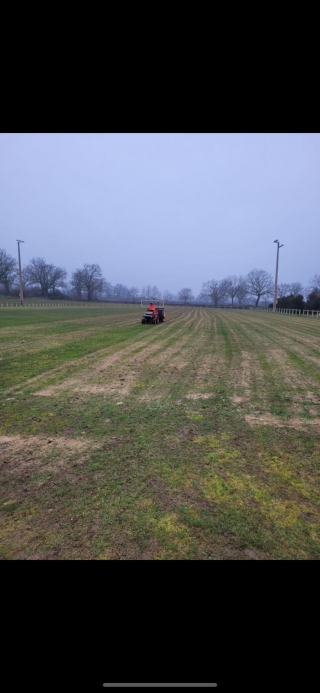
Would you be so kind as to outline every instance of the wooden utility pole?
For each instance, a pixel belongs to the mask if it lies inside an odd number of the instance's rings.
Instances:
[[[20,243],[21,243],[25,242],[21,240],[17,240],[18,246],[18,250],[19,268],[20,288],[20,305],[22,306],[24,305],[23,288],[22,273],[21,266],[20,247]]]
[[[274,293],[273,310],[274,314],[276,311],[277,295],[278,275],[279,254],[279,252],[280,247],[283,247],[283,244],[280,244],[278,240],[273,241],[278,244],[277,245],[277,252],[276,265],[275,282]]]

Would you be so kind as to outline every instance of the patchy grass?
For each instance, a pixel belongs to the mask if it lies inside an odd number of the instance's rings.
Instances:
[[[94,308],[74,307],[0,310],[1,405],[0,430],[1,488],[0,506],[1,558],[11,559],[163,560],[167,559],[244,560],[318,559],[320,555],[319,532],[320,508],[319,473],[320,451],[320,364],[318,360],[320,325],[308,318],[241,311],[232,312],[213,309],[167,308],[167,321],[161,325],[141,325],[141,307],[130,306]]]

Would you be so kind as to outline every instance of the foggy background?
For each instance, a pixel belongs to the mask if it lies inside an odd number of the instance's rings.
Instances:
[[[254,268],[264,269],[274,277],[276,256],[275,238],[285,245],[280,251],[279,282],[300,281],[305,287],[313,275],[319,272],[318,254],[319,238],[320,134],[212,134],[208,133],[130,134],[28,134],[2,133],[0,137],[0,247],[17,258],[17,238],[26,241],[21,247],[23,267],[36,255],[71,272],[85,263],[99,263],[107,282],[138,286],[151,284],[176,293],[184,286],[190,286],[195,296],[200,293],[203,282],[232,275],[244,275]]]

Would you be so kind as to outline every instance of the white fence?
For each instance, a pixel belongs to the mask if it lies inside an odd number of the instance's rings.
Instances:
[[[21,307],[26,308],[33,307],[31,308],[48,307],[52,308],[61,307],[98,307],[104,307],[111,304],[100,302],[89,302],[91,303],[83,302],[66,302],[68,301],[60,302],[53,301],[47,302],[25,302],[23,306],[21,306],[20,302],[12,301],[8,302],[4,301],[0,301],[0,308],[4,308],[9,307],[9,308],[16,307]]]
[[[52,308],[61,307],[105,307],[111,304],[114,305],[119,305],[119,302],[81,302],[72,301],[72,302],[65,301],[61,302],[54,301],[34,302],[25,302],[22,307],[19,301],[0,301],[0,308],[12,307],[35,308],[48,307]],[[276,313],[296,315],[304,315],[316,317],[320,317],[320,311],[293,309],[277,309]],[[272,308],[266,307],[246,306],[246,309],[255,310],[260,310],[268,312],[273,312]],[[244,306],[217,306],[220,310],[221,308],[244,309]],[[127,304],[136,306],[140,305],[140,301],[136,303],[129,303]],[[207,306],[208,307],[213,308],[212,304]],[[188,304],[189,306],[193,304]]]
[[[276,312],[279,313],[288,314],[305,315],[317,317],[320,317],[320,311],[307,310],[293,309],[277,309]]]

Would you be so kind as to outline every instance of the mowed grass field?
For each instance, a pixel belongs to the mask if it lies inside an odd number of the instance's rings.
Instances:
[[[166,323],[158,325],[141,325],[141,306],[110,306],[105,307],[23,308],[0,309],[0,359],[1,559],[70,559],[243,560],[320,559],[320,498],[320,320],[312,317],[277,315],[256,311],[231,311],[208,308],[168,307]]]

